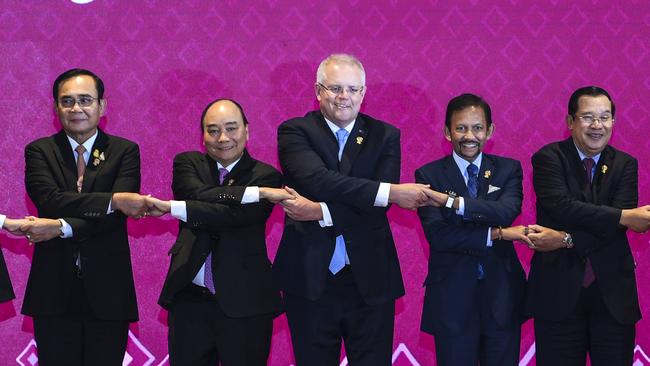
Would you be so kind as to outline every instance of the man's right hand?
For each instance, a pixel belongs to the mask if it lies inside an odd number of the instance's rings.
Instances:
[[[149,196],[145,196],[145,200],[147,208],[147,214],[154,217],[159,217],[171,211],[171,201],[165,201]]]
[[[121,211],[126,215],[135,218],[141,218],[148,211],[147,206],[145,200],[146,196],[141,195],[137,193],[127,192],[120,192],[118,193],[114,193],[112,197],[112,201],[111,205],[112,209]]]
[[[640,233],[644,233],[650,229],[650,205],[646,205],[644,206],[632,209],[623,209],[619,223],[624,226],[636,232]]]
[[[30,220],[26,219],[14,219],[6,218],[5,220],[2,228],[6,230],[8,232],[14,235],[19,236],[23,236],[26,234],[19,229],[25,224]]]
[[[391,184],[389,194],[389,203],[394,203],[403,208],[407,209],[414,210],[421,206],[426,205],[429,199],[425,191],[430,189],[428,185],[416,183],[405,183],[403,184]]]
[[[283,188],[278,188],[260,187],[259,189],[260,199],[265,199],[269,201],[274,204],[276,204],[281,201],[288,199],[295,199],[296,197],[287,190]]]

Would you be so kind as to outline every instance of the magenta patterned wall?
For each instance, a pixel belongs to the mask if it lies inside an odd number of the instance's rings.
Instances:
[[[563,120],[569,95],[575,88],[590,84],[602,85],[612,93],[619,110],[612,144],[639,158],[640,202],[650,204],[649,177],[650,73],[650,3],[639,0],[616,2],[602,0],[418,1],[377,0],[313,1],[101,0],[0,0],[0,178],[0,211],[13,217],[36,212],[23,190],[23,146],[38,137],[53,134],[59,127],[52,109],[51,84],[56,75],[72,66],[92,69],[104,78],[109,109],[101,125],[108,132],[137,141],[142,151],[142,192],[170,199],[172,157],[181,151],[200,148],[199,117],[202,108],[215,97],[233,97],[243,105],[251,122],[249,149],[253,156],[277,166],[276,127],[284,120],[316,108],[313,86],[318,62],[333,51],[357,54],[366,67],[368,88],[363,111],[402,128],[402,182],[412,182],[414,169],[451,151],[442,134],[444,108],[450,97],[466,91],[483,95],[492,105],[496,131],[486,151],[520,159],[525,169],[525,203],[520,223],[533,223],[534,199],[530,174],[530,155],[542,145],[568,136]],[[166,314],[156,302],[168,264],[167,252],[178,229],[174,219],[129,221],[136,284],[141,320],[133,325],[125,365],[166,365]],[[397,302],[394,365],[435,365],[432,337],[418,331],[428,248],[415,213],[394,207],[389,211],[408,294]],[[35,365],[32,320],[19,314],[32,252],[26,241],[0,235],[0,241],[19,299],[0,305],[0,365]],[[644,319],[638,325],[636,365],[650,365],[650,280],[648,236],[630,234],[635,259]],[[293,362],[285,316],[276,319],[270,365],[287,366]],[[268,225],[269,256],[274,257],[282,229],[282,210],[276,209]],[[521,349],[522,365],[535,365],[531,322],[524,324]],[[531,253],[521,246],[519,254],[527,269]]]

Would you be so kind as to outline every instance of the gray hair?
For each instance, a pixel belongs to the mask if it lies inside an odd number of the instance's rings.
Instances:
[[[327,65],[331,63],[346,64],[355,66],[359,68],[361,72],[362,86],[365,86],[365,71],[363,66],[361,62],[354,56],[350,54],[331,54],[320,63],[316,74],[316,79],[317,83],[323,84],[325,81],[325,69]]]

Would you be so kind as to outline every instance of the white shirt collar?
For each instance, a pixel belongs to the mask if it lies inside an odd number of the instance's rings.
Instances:
[[[471,163],[461,157],[454,151],[453,150],[452,155],[454,160],[460,171],[463,176],[463,177],[467,178],[467,168],[470,164],[474,164],[475,165],[480,169],[482,161],[482,152],[478,155],[476,159],[472,162]]]
[[[575,146],[578,153],[581,161],[588,157],[576,146],[574,141],[574,143],[574,147]],[[598,163],[599,159],[602,153],[603,152],[601,152],[592,157],[592,158],[594,161],[594,168]]]
[[[89,156],[91,150],[98,135],[98,130],[96,130],[94,135],[93,135],[89,138],[82,144],[88,154],[87,156]],[[68,135],[66,133],[66,136],[71,146],[73,151],[76,153],[76,149],[80,144]],[[86,155],[85,152],[84,155]]]
[[[229,172],[233,171],[232,170],[235,166],[241,159],[241,157],[234,162],[225,167],[228,171]],[[217,161],[217,165],[219,169],[224,168],[224,166]],[[242,155],[243,157],[243,154]]]
[[[328,126],[336,136],[336,132],[341,128],[335,124],[324,117],[325,120]],[[351,133],[355,124],[356,120],[357,119],[355,119],[344,128],[348,133],[349,134]]]

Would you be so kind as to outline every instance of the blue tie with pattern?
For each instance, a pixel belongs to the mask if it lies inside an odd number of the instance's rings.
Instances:
[[[478,194],[478,168],[475,164],[470,164],[467,168],[468,180],[467,184],[468,192],[471,198],[477,198]],[[478,276],[477,276],[479,280],[483,279],[485,275],[483,267],[481,263],[479,263],[478,268]]]
[[[345,266],[347,257],[345,243],[343,236],[340,235],[336,237],[336,242],[335,249],[333,254],[328,268],[332,274],[336,274]],[[350,133],[344,129],[340,129],[336,131],[336,135],[339,146],[338,157],[340,162],[347,137]]]

